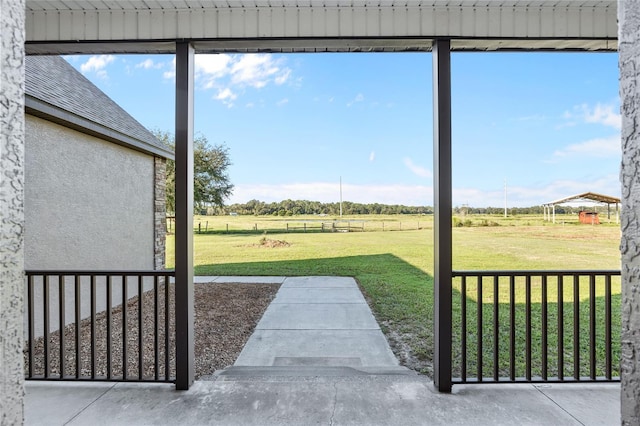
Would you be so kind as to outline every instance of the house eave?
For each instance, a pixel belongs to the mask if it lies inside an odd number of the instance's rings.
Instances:
[[[227,53],[296,53],[339,52],[430,52],[432,43],[436,35],[415,37],[341,37],[243,38],[189,39],[196,53],[204,54]],[[469,52],[500,51],[504,52],[537,51],[566,51],[617,52],[618,42],[615,37],[579,38],[563,37],[554,38],[538,37],[519,38],[489,37],[478,39],[450,35],[452,51]],[[128,53],[151,54],[174,54],[176,40],[113,40],[107,41],[93,40],[73,41],[29,41],[24,45],[28,55],[43,55],[58,54],[62,55],[85,54],[123,54]]]
[[[160,157],[167,159],[174,160],[174,153],[168,149],[165,150],[142,141],[95,122],[74,114],[28,95],[25,95],[25,113],[37,117],[53,122],[83,133],[147,154]]]

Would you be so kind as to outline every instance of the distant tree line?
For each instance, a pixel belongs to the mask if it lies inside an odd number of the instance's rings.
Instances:
[[[463,215],[467,214],[472,215],[500,215],[504,214],[504,207],[480,207],[458,206],[453,208],[453,213],[459,215]],[[524,207],[513,207],[507,209],[508,214],[513,216],[530,214],[541,215],[544,213],[544,209],[542,205],[536,205],[538,206]],[[594,211],[594,206],[576,206],[556,205],[555,210],[555,214],[578,214],[581,210]],[[597,208],[598,211],[606,211],[606,206]]]
[[[278,202],[274,202],[268,203],[257,200],[251,200],[246,203],[232,204],[223,208],[221,213],[225,214],[234,213],[241,215],[264,215],[283,216],[324,214],[329,215],[340,215],[340,203],[324,203],[316,201],[300,200],[292,200],[288,199]],[[416,206],[390,205],[375,203],[371,203],[367,204],[344,201],[342,204],[342,213],[346,215],[367,214],[433,214],[433,208],[426,206]]]
[[[317,201],[287,199],[279,202],[265,202],[257,200],[251,200],[246,203],[237,203],[222,207],[209,208],[208,211],[202,210],[202,213],[226,215],[232,213],[240,215],[249,215],[262,216],[266,215],[279,216],[310,215],[328,215],[335,216],[340,214],[340,202],[324,203]],[[433,206],[419,206],[391,205],[376,203],[358,203],[346,201],[342,203],[342,212],[346,215],[371,214],[380,214],[384,215],[395,214],[433,214]],[[457,206],[453,208],[453,215],[504,215],[504,207],[479,207]],[[518,207],[508,208],[508,215],[514,216],[532,214],[543,215],[543,206],[532,206],[530,207]],[[555,210],[557,214],[577,214],[582,210],[593,210],[593,207],[582,207],[562,206],[558,205]]]

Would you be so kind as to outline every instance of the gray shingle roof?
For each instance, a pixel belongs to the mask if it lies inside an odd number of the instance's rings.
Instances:
[[[60,56],[27,56],[25,66],[25,87],[27,112],[65,124],[72,124],[71,127],[145,152],[173,159],[172,149],[160,141],[155,136]]]

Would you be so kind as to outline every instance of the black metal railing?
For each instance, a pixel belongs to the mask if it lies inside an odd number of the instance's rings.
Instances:
[[[557,382],[604,382],[619,381],[620,339],[620,270],[540,271],[515,271],[453,271],[453,344],[452,383]]]
[[[159,271],[34,271],[26,271],[26,293],[25,332],[26,346],[24,350],[25,378],[31,380],[88,380],[173,382],[175,375],[175,348],[174,287],[169,278],[176,276],[173,270]]]

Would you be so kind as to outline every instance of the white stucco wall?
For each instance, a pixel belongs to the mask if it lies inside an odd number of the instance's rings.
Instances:
[[[0,425],[19,425],[23,423],[23,364],[22,349],[23,343],[22,324],[24,276],[23,271],[23,233],[24,217],[23,213],[24,119],[24,52],[22,47],[24,43],[24,1],[0,0],[0,261]]]
[[[25,189],[25,269],[129,270],[133,269],[152,270],[154,266],[154,162],[153,157],[64,127],[33,116],[26,115]]]
[[[623,425],[640,425],[640,180],[640,130],[637,123],[640,117],[640,1],[619,1],[619,53],[620,87],[622,122],[622,166],[621,170],[622,196],[621,226],[622,230],[621,252],[622,260],[622,322],[621,345],[621,417]]]

